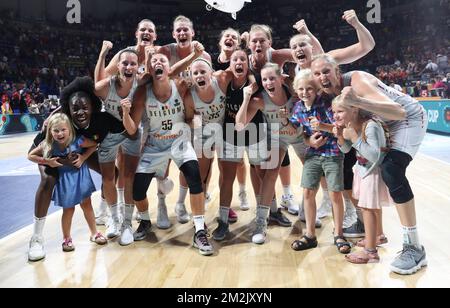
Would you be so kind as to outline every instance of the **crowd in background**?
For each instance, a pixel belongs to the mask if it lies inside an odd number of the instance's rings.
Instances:
[[[57,98],[61,89],[77,76],[92,75],[103,39],[114,42],[114,52],[124,47],[134,45],[133,34],[136,23],[143,18],[151,18],[157,26],[158,36],[157,44],[162,45],[172,42],[172,20],[179,13],[176,6],[171,10],[161,12],[136,10],[133,14],[129,12],[112,16],[106,20],[96,18],[90,15],[84,16],[81,24],[67,24],[65,18],[60,21],[49,20],[41,21],[22,19],[13,11],[0,11],[0,96],[2,105],[8,102],[13,113],[45,113],[58,105]],[[450,0],[427,1],[421,0],[409,1],[396,0],[383,3],[381,24],[366,24],[376,40],[377,46],[369,55],[351,65],[343,66],[345,70],[359,69],[366,70],[376,75],[387,84],[396,84],[408,93],[423,96],[439,95],[449,98],[449,72],[448,57],[450,46],[448,31],[450,24],[449,8]],[[214,57],[218,54],[218,38],[222,30],[230,26],[245,32],[255,22],[270,25],[274,31],[274,48],[288,48],[289,39],[294,33],[292,26],[298,19],[305,19],[310,29],[320,40],[325,51],[349,45],[357,41],[353,29],[346,23],[341,21],[342,11],[355,8],[363,21],[367,10],[365,1],[347,0],[344,8],[342,3],[321,2],[305,0],[303,5],[280,5],[275,2],[255,5],[238,13],[238,21],[215,10],[192,16],[196,33],[196,39],[202,42],[209,53]],[[3,113],[8,109],[2,108]]]

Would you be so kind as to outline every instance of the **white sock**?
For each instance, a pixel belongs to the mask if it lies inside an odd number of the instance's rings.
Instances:
[[[42,237],[44,225],[45,225],[46,217],[40,218],[34,217],[34,221],[33,236],[40,237]]]
[[[166,195],[161,193],[158,193],[158,206],[166,206],[166,201],[165,203],[166,197]]]
[[[417,226],[410,227],[402,226],[403,232],[403,244],[412,245],[419,249],[421,249],[421,245],[420,245],[418,233]]]
[[[195,231],[196,233],[201,230],[204,230],[205,228],[205,216],[203,215],[199,215],[197,216],[193,216],[193,219],[195,227]]]
[[[101,201],[99,205],[99,216],[106,215],[108,206],[106,200],[103,198],[101,198]]]
[[[264,205],[259,205],[257,206],[256,217],[258,223],[258,221],[262,221],[266,222],[266,220],[269,214],[269,207],[263,206]]]
[[[124,223],[126,225],[132,225],[132,219],[135,206],[134,204],[125,204]]]
[[[239,193],[247,192],[246,191],[246,185],[244,184],[239,184]]]
[[[219,217],[221,221],[227,224],[228,222],[229,213],[230,209],[231,208],[227,207],[220,206],[219,211]]]
[[[120,210],[118,204],[115,204],[110,206],[111,216],[115,222],[118,222],[120,220],[119,213]]]
[[[139,212],[139,217],[140,215],[141,220],[150,221],[150,217],[148,209],[147,211],[141,212]]]
[[[291,185],[286,185],[288,186],[283,186],[283,192],[284,196],[288,196],[292,195],[291,189]]]
[[[124,196],[124,189],[122,188],[117,188],[118,203],[120,204],[124,204],[125,203]]]
[[[364,221],[362,212],[360,208],[356,208],[356,214],[361,223],[365,222]]]
[[[271,203],[270,208],[270,212],[272,213],[276,213],[278,211],[278,207],[277,203],[276,198],[274,198]]]
[[[186,203],[185,202],[186,197],[189,189],[186,187],[184,187],[180,185],[179,190],[179,195],[177,203],[182,204]]]
[[[331,202],[329,195],[328,189],[326,189],[322,188],[323,196],[323,201],[330,202]]]

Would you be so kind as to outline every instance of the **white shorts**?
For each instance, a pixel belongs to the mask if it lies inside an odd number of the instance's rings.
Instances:
[[[262,162],[266,161],[269,157],[269,153],[266,139],[258,143],[247,146],[236,146],[232,144],[225,142],[223,147],[221,160],[228,162],[234,162],[238,163],[242,161],[244,157],[244,152],[247,152],[248,157],[250,165],[261,165]]]
[[[136,173],[144,173],[151,174],[155,173],[155,177],[164,177],[170,160],[173,160],[179,169],[184,163],[191,161],[197,161],[197,157],[190,141],[186,141],[185,138],[176,139],[169,148],[158,148],[160,147],[146,145],[143,151]]]
[[[388,125],[390,137],[391,148],[408,154],[413,158],[414,158],[417,153],[424,138],[428,127],[428,118],[426,113],[422,106],[422,114],[413,118],[402,121],[394,121],[389,123]]]

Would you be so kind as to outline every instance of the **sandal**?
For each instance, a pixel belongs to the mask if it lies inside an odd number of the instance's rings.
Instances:
[[[291,248],[296,251],[301,251],[310,249],[315,248],[318,246],[318,242],[316,237],[310,238],[305,235],[303,235],[300,240],[296,240],[291,244]]]
[[[335,244],[339,252],[343,254],[347,254],[350,253],[351,249],[351,245],[344,236],[335,236],[334,239],[334,246]],[[338,242],[338,240],[342,240],[342,242]]]
[[[70,252],[75,250],[75,246],[73,245],[72,238],[66,238],[62,244],[62,248],[64,252]]]
[[[377,252],[377,251],[372,252],[370,251],[364,250],[359,252],[351,253],[345,256],[345,259],[349,262],[355,264],[359,264],[378,263],[380,260],[379,256]]]
[[[380,246],[388,243],[388,240],[386,236],[384,235],[378,235],[376,241],[376,246]],[[356,245],[359,247],[365,248],[366,242],[365,238],[363,239],[358,241]]]
[[[107,244],[107,240],[103,235],[102,233],[98,232],[95,235],[90,237],[90,241],[93,242],[94,242],[99,245],[103,245]]]

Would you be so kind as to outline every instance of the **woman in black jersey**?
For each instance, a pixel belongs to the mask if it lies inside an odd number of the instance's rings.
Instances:
[[[117,133],[122,132],[123,126],[114,126],[111,120],[113,117],[105,113],[100,112],[101,108],[101,101],[94,95],[94,83],[90,77],[77,78],[62,90],[60,101],[62,108],[62,112],[68,115],[72,121],[77,133],[82,135],[98,143],[102,141],[109,132]],[[43,230],[54,187],[58,178],[58,172],[56,168],[52,168],[44,165],[38,165],[39,171],[41,175],[41,182],[36,192],[35,203],[35,214],[33,235],[30,241],[28,256],[29,261],[38,261],[44,258],[46,254],[44,248]],[[97,153],[93,153],[87,161],[90,169],[100,173]],[[30,151],[39,145],[45,138],[45,131],[41,131],[35,138]],[[69,160],[59,162],[70,164]]]

